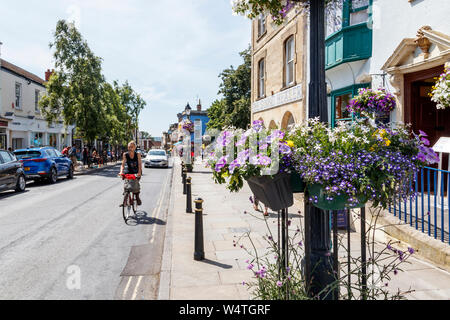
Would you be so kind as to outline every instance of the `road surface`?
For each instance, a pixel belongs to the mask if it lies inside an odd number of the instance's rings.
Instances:
[[[0,192],[0,299],[108,299],[156,299],[171,181],[172,169],[144,169],[144,175],[141,181],[143,207],[139,207],[137,216],[125,225],[119,205],[122,201],[123,183],[117,176],[119,165],[90,175],[77,176],[72,180],[61,179],[54,185],[43,183],[28,183],[26,192],[19,194],[12,192]]]

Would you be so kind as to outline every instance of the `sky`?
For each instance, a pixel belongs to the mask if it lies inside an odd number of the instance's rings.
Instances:
[[[103,59],[103,73],[109,83],[117,79],[121,84],[127,80],[130,84],[146,101],[147,105],[140,115],[140,130],[149,132],[153,136],[161,136],[162,132],[167,130],[170,124],[177,122],[176,114],[182,111],[188,102],[194,108],[197,104],[197,98],[201,98],[203,109],[207,109],[218,96],[220,72],[231,65],[237,66],[243,62],[238,53],[247,48],[251,41],[251,22],[244,17],[232,15],[230,0],[30,0],[22,1],[0,0],[0,40],[3,44],[1,50],[2,58],[27,70],[43,78],[46,70],[53,67],[53,52],[49,47],[58,19],[64,19],[74,22],[94,53]]]

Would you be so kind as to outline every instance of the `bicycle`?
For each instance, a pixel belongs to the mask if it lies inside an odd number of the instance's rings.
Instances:
[[[130,216],[131,210],[135,215],[137,210],[137,205],[136,198],[135,194],[130,191],[132,190],[126,189],[124,191],[124,197],[122,205],[121,205],[123,213],[123,217],[125,221],[126,224]],[[136,180],[137,178],[135,174],[122,174],[121,176],[123,180]]]

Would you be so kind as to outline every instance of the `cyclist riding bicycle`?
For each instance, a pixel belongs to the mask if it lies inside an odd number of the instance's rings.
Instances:
[[[119,175],[123,177],[124,174],[135,174],[137,178],[136,180],[132,180],[126,179],[124,185],[124,190],[129,190],[136,195],[136,201],[139,206],[143,204],[139,196],[140,194],[140,185],[139,181],[142,175],[142,164],[141,155],[135,152],[136,150],[136,141],[131,141],[128,145],[128,152],[123,154],[122,163]],[[125,164],[126,166],[126,172],[125,169]]]

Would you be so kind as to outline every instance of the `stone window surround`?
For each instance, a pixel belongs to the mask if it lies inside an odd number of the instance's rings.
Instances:
[[[254,57],[254,61],[257,66],[254,70],[254,79],[256,80],[255,87],[256,88],[255,93],[255,97],[254,101],[257,101],[263,99],[268,95],[266,95],[267,85],[267,49],[264,49],[264,50],[255,56]],[[264,90],[265,94],[263,96],[259,97],[259,62],[264,59]]]
[[[281,36],[281,40],[283,47],[283,62],[282,71],[283,69],[282,76],[282,87],[280,90],[280,92],[296,85],[297,83],[296,75],[297,65],[297,29],[297,24],[295,24],[283,32]],[[293,79],[293,83],[286,85],[286,42],[292,37],[293,37],[294,43],[294,57],[293,64],[294,62]]]

